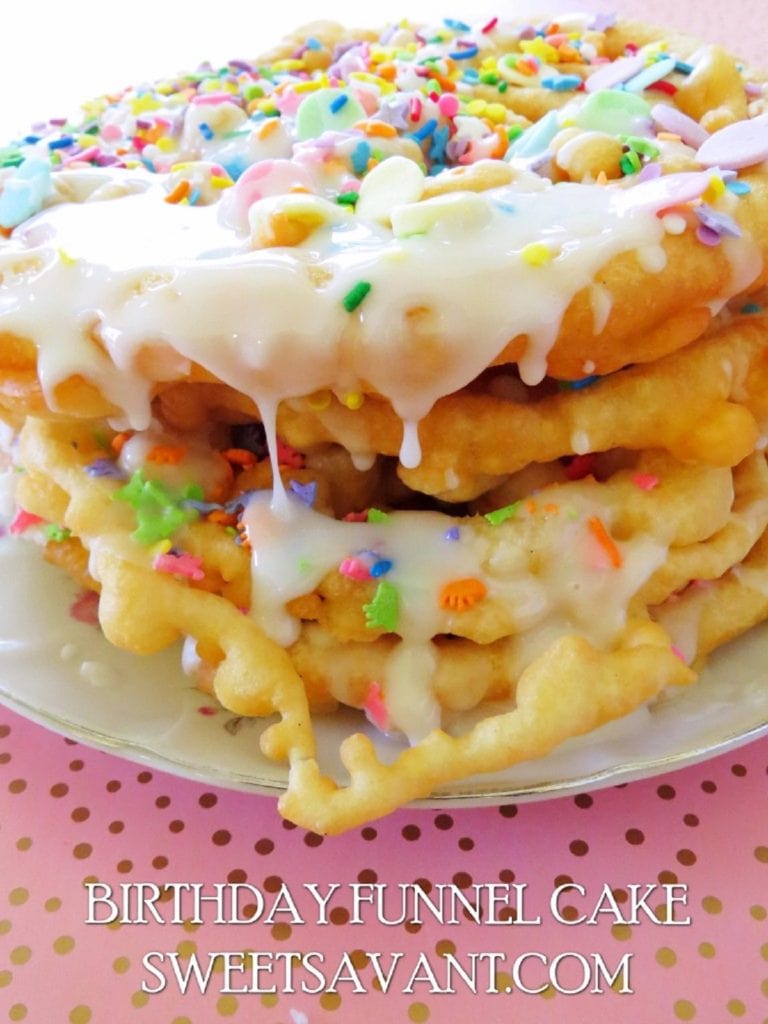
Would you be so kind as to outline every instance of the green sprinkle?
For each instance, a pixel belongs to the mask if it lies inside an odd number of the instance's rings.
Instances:
[[[747,303],[741,307],[740,312],[743,314],[756,314],[762,312],[762,308],[759,304],[753,303]]]
[[[516,517],[520,508],[521,503],[518,501],[485,514],[484,518],[493,526],[497,526],[508,520]]]
[[[400,607],[399,591],[396,586],[387,581],[382,581],[378,586],[371,602],[363,606],[367,628],[382,629],[387,632],[394,632],[398,626]]]
[[[366,281],[359,281],[347,294],[343,300],[344,308],[350,313],[356,310],[370,292],[372,285]]]
[[[655,160],[660,154],[660,150],[653,142],[645,138],[633,135],[627,135],[625,136],[620,136],[620,140],[634,152],[648,157]]]
[[[354,206],[357,202],[359,198],[359,193],[355,191],[346,191],[348,192],[341,193],[336,197],[336,201],[338,204],[345,205]]]
[[[141,544],[152,544],[172,537],[177,530],[198,518],[199,513],[195,508],[185,507],[183,503],[190,500],[199,501],[203,498],[202,488],[198,485],[189,485],[180,493],[171,490],[159,481],[145,480],[141,470],[137,470],[127,484],[115,492],[113,496],[116,500],[124,501],[131,505],[136,514],[137,528],[131,536]]]
[[[376,508],[369,508],[367,515],[367,523],[385,523],[389,521],[389,515],[385,512]]]
[[[101,449],[109,452],[111,449],[110,441],[106,431],[100,428],[96,428],[93,432],[94,443]]]
[[[620,168],[623,174],[628,176],[638,172],[641,168],[641,162],[639,156],[632,150],[628,151],[620,160]]]
[[[518,124],[510,126],[507,130],[508,141],[512,142],[513,141],[522,135],[524,129]]]
[[[71,535],[71,530],[54,524],[48,524],[44,530],[46,538],[50,541],[58,542],[62,542],[68,539]]]

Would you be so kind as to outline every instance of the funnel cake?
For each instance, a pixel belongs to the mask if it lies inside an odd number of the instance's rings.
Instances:
[[[768,616],[766,597],[768,319],[761,313],[768,252],[768,120],[765,79],[715,46],[601,16],[571,14],[534,24],[445,22],[354,32],[324,21],[307,27],[269,54],[99,98],[86,106],[82,124],[51,123],[0,154],[0,411],[18,433],[18,512],[11,528],[45,542],[47,556],[99,595],[100,625],[112,643],[144,655],[181,640],[185,670],[239,716],[278,717],[261,735],[263,752],[290,765],[282,813],[319,833],[348,829],[458,779],[537,756],[694,680],[706,654]],[[341,744],[346,780],[330,778],[317,761],[313,722],[341,705],[360,710],[360,730]],[[377,755],[369,731],[385,734],[386,764]]]

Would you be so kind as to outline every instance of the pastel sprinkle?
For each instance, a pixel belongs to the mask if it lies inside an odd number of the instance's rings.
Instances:
[[[47,524],[44,530],[44,533],[48,541],[55,542],[62,542],[67,540],[71,535],[71,530],[56,524]]]
[[[612,567],[618,569],[623,565],[623,558],[619,549],[600,518],[596,516],[588,518],[587,526],[590,532],[606,554]]]
[[[339,566],[339,573],[342,575],[352,579],[361,581],[370,579],[371,575],[367,565],[360,557],[348,557],[343,560]]]
[[[99,458],[87,466],[85,470],[88,475],[96,478],[101,477],[107,477],[119,479],[124,479],[125,475],[122,469],[112,459],[106,458]]]
[[[332,100],[329,107],[331,113],[336,114],[346,105],[349,100],[349,96],[345,93],[341,93]]]
[[[314,480],[304,484],[292,479],[289,484],[289,488],[305,506],[312,507],[316,499],[317,488],[317,484]]]
[[[363,706],[363,710],[370,723],[383,732],[389,731],[390,725],[390,720],[380,685],[376,682],[371,682]]]
[[[526,245],[521,252],[521,256],[524,261],[532,266],[543,266],[552,260],[552,253],[549,247],[544,242],[534,242]]]
[[[156,571],[181,576],[196,581],[202,580],[205,574],[202,568],[202,558],[188,553],[175,553],[169,552],[158,555],[153,562],[153,567]]]
[[[445,531],[444,535],[444,539],[451,542],[459,541],[461,532],[459,527],[452,527]]]
[[[374,578],[378,578],[387,574],[393,569],[393,562],[388,559],[379,559],[373,563],[370,569],[370,575]]]
[[[762,306],[756,303],[747,303],[740,308],[740,312],[743,314],[756,314],[762,312]]]
[[[751,119],[739,121],[726,126],[713,134],[699,147],[696,158],[703,167],[718,167],[736,170],[759,163],[768,158],[768,115],[764,114]]]
[[[363,606],[367,628],[381,629],[387,632],[394,632],[398,625],[400,614],[400,597],[398,589],[390,581],[385,580],[379,583],[371,602]]]
[[[745,195],[751,193],[751,187],[747,182],[736,179],[726,182],[726,189],[736,195]]]
[[[493,526],[498,526],[508,520],[516,517],[522,504],[518,501],[485,514],[484,518]]]
[[[387,523],[390,518],[388,514],[376,508],[371,508],[367,510],[366,519],[367,523],[376,523],[380,524]]]
[[[96,591],[87,590],[74,600],[69,609],[69,614],[71,618],[86,625],[99,626],[98,610],[99,606],[99,595]]]
[[[342,303],[347,312],[354,312],[365,299],[370,292],[372,287],[371,283],[366,281],[358,281],[353,287],[343,298]]]
[[[444,610],[461,612],[470,609],[487,595],[487,588],[483,582],[476,578],[466,578],[451,581],[443,585],[440,589],[438,599],[439,606]]]
[[[656,474],[636,473],[632,477],[632,482],[640,489],[647,492],[656,488],[660,482],[660,478]]]
[[[19,508],[9,526],[9,533],[13,535],[23,534],[27,529],[44,522],[44,518],[20,508]]]

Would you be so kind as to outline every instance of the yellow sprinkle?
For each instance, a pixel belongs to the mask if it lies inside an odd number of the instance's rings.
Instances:
[[[305,68],[305,64],[304,60],[295,58],[287,58],[276,62],[272,66],[272,71],[287,71],[302,70]]]
[[[164,554],[171,550],[172,544],[170,539],[164,539],[154,546],[152,550],[155,556]]]
[[[681,141],[681,136],[675,133],[669,132],[665,132],[661,131],[657,133],[656,138],[660,141],[668,141],[677,142]]]
[[[545,42],[541,37],[537,37],[531,40],[521,40],[520,44],[520,48],[522,52],[530,54],[538,58],[544,63],[553,64],[559,63],[560,56],[556,48],[550,44]]]
[[[502,103],[489,103],[485,110],[484,115],[493,122],[499,124],[506,122],[507,114],[507,109]]]
[[[330,406],[332,398],[331,392],[327,390],[322,390],[316,392],[308,397],[306,401],[310,409],[314,411],[322,411]]]
[[[704,202],[711,203],[726,192],[726,187],[721,178],[713,176],[710,180],[707,188],[702,196]]]
[[[68,254],[63,248],[58,248],[58,253],[60,260],[62,263],[68,266],[72,266],[77,263],[77,259]]]
[[[177,147],[175,141],[170,137],[165,136],[157,140],[156,146],[162,153],[170,153],[175,151]]]
[[[552,254],[548,246],[542,242],[530,243],[524,247],[521,253],[522,258],[528,263],[533,266],[542,266],[549,262],[552,258]]]
[[[188,169],[191,165],[189,161],[176,163],[171,166],[171,173],[179,172]]]
[[[367,72],[353,72],[349,75],[350,79],[376,85],[382,94],[392,93],[397,90],[395,84],[387,81],[381,77]]]
[[[137,115],[159,109],[161,105],[153,96],[147,93],[130,100],[131,112],[133,115]]]
[[[359,392],[352,392],[345,395],[343,399],[343,404],[350,410],[355,411],[361,408],[364,402],[364,395]]]
[[[471,116],[479,116],[485,113],[488,105],[486,101],[481,99],[472,99],[467,105],[466,112]]]
[[[293,89],[295,93],[302,93],[314,91],[324,87],[323,82],[319,79],[303,81],[294,84]]]
[[[233,185],[233,181],[229,178],[218,175],[211,175],[210,182],[211,186],[218,189],[222,189],[230,187]]]

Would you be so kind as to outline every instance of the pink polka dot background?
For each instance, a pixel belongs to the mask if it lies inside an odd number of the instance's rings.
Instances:
[[[548,802],[446,811],[407,810],[338,838],[323,838],[281,822],[271,800],[172,777],[78,745],[0,708],[0,1019],[38,1024],[204,1024],[221,1019],[263,1024],[315,1024],[322,1021],[408,1022],[481,1020],[486,1024],[564,1020],[592,1024],[675,1022],[768,1024],[768,738],[671,775]],[[270,902],[285,884],[306,913],[306,924],[291,924],[287,914],[245,925],[206,923],[86,924],[86,883],[177,883],[253,885]],[[488,924],[487,900],[480,925],[461,912],[455,925],[428,917],[384,926],[369,911],[364,925],[351,923],[350,885],[385,885],[397,918],[399,885],[435,894],[439,885],[454,885],[472,901],[476,886],[509,886],[511,924]],[[756,60],[764,60],[766,17],[762,0],[668,6],[660,0],[622,0],[609,8],[714,38]],[[262,988],[276,991],[231,995],[221,991],[225,977],[218,963],[206,991],[181,994],[166,965],[167,988],[155,995],[141,990],[159,984],[141,962],[150,951],[176,953],[182,970],[216,952],[259,952],[275,973],[261,973]],[[629,953],[631,994],[612,989],[566,996],[549,984],[534,996],[513,983],[510,964],[527,952],[538,952],[550,963],[561,953],[579,954],[563,966],[563,988],[573,984],[573,966],[599,956],[610,969]],[[634,926],[600,913],[594,926],[575,923],[608,886],[619,909],[627,910],[631,885],[655,888],[647,904],[663,920],[663,885],[685,887],[687,906],[675,908],[677,919],[690,914],[690,925],[657,924],[645,916]],[[311,951],[322,956],[329,977],[346,953],[367,993],[342,980],[336,992],[286,992],[283,968],[290,952],[306,958]],[[472,954],[499,954],[496,971],[480,970],[477,994],[455,979],[456,995],[432,994],[424,968],[409,993],[402,990],[423,953],[439,982],[447,953],[466,966]],[[300,897],[307,883],[342,885],[323,925],[316,922],[316,905]],[[386,995],[376,989],[369,954],[378,952],[386,965],[391,954],[403,954],[401,967]],[[585,887],[586,898],[569,889],[560,902],[561,923],[547,909],[552,889],[571,883]],[[531,989],[548,981],[541,960],[529,960],[522,976]],[[522,903],[514,898],[514,886],[526,886]],[[246,984],[248,975],[233,976],[234,987]],[[524,924],[540,914],[541,925]]]

